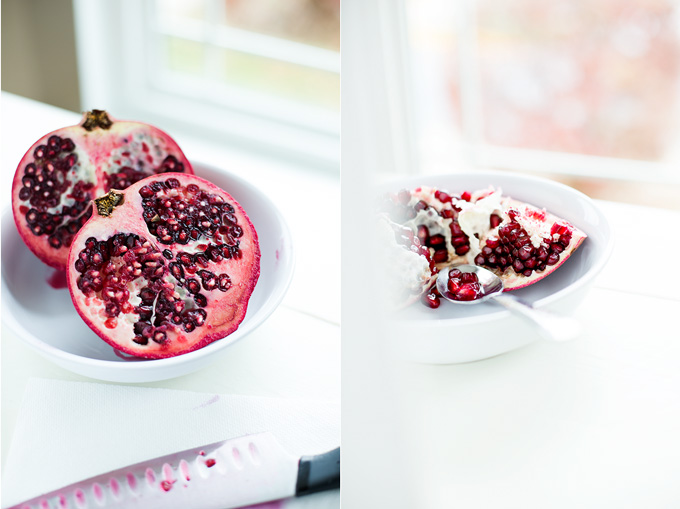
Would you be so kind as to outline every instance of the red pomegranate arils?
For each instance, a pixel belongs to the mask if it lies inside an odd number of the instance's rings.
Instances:
[[[448,292],[448,297],[454,300],[463,301],[470,301],[479,298],[483,295],[480,283],[476,274],[472,272],[463,272],[458,269],[453,269],[449,271],[447,286]]]
[[[172,178],[153,176],[142,180],[121,192],[113,191],[96,200],[96,212],[75,237],[69,258],[68,284],[77,311],[93,331],[120,351],[141,357],[158,358],[182,354],[202,347],[233,332],[244,318],[249,299],[259,275],[259,246],[256,232],[242,208],[224,191],[204,180],[190,175],[179,175]],[[224,231],[226,214],[230,217],[227,227],[231,233],[237,225],[240,229],[237,241]],[[189,232],[196,232],[196,239],[190,240]],[[229,252],[229,257],[222,256],[225,249]],[[183,221],[176,219],[182,213]]]
[[[22,238],[31,251],[45,263],[59,269],[65,269],[70,246],[75,235],[92,214],[91,200],[113,189],[121,190],[150,175],[169,172],[193,174],[193,170],[179,147],[169,135],[150,125],[134,122],[112,120],[103,110],[94,110],[86,113],[81,124],[60,129],[42,137],[24,155],[16,170],[12,187],[12,206],[15,222]]]
[[[506,290],[518,289],[539,281],[561,266],[586,238],[586,234],[567,221],[551,214],[547,211],[502,195],[500,190],[464,191],[459,195],[444,190],[425,187],[418,187],[411,191],[403,190],[396,195],[390,195],[383,200],[381,210],[392,222],[403,225],[412,232],[427,251],[438,269],[457,264],[477,264],[494,272],[502,279]],[[488,221],[480,214],[487,214]]]

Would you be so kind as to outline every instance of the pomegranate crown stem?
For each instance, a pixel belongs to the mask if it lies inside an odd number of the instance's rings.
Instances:
[[[94,109],[84,113],[84,117],[81,125],[85,130],[90,131],[99,128],[107,130],[113,125],[113,122],[106,111]]]
[[[105,217],[109,217],[117,206],[122,204],[124,201],[124,194],[111,190],[110,192],[94,200],[97,209],[98,215]]]

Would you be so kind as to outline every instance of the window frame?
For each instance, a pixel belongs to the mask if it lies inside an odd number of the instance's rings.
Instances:
[[[153,2],[148,0],[74,0],[74,11],[81,105],[84,110],[95,108],[111,110],[118,118],[135,118],[158,124],[167,130],[190,133],[209,140],[316,168],[338,172],[340,164],[340,127],[339,112],[325,111],[288,101],[192,79],[165,71],[153,55],[159,55],[158,34],[169,27],[161,29],[153,15]],[[239,39],[245,32],[230,28],[220,31],[216,47],[231,49],[269,58],[281,55],[281,48],[266,48],[280,39],[250,32],[246,39]],[[282,44],[287,50],[296,49],[285,62],[340,73],[340,54],[285,40]],[[215,0],[209,0],[208,5],[216,5]],[[200,38],[194,31],[193,38]]]

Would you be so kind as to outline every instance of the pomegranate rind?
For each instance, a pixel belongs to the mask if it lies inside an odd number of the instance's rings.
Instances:
[[[63,245],[56,249],[48,244],[48,235],[35,235],[31,230],[25,217],[28,209],[33,208],[28,201],[20,198],[25,167],[36,160],[34,153],[39,146],[46,145],[52,136],[73,140],[75,145],[73,152],[79,157],[73,169],[82,170],[86,176],[83,180],[95,184],[91,191],[91,197],[100,196],[109,190],[105,184],[107,175],[113,173],[127,164],[131,165],[137,162],[137,156],[143,156],[146,163],[152,168],[158,168],[166,156],[174,156],[184,167],[184,174],[194,174],[192,166],[176,142],[168,134],[154,126],[145,123],[132,121],[120,121],[109,117],[113,123],[107,130],[96,128],[88,132],[79,124],[58,129],[50,132],[38,139],[23,156],[16,169],[12,185],[12,208],[14,220],[18,231],[25,244],[43,263],[60,270],[65,270],[69,252],[69,245]],[[63,202],[58,207],[50,209],[55,212],[63,210]],[[143,150],[142,142],[147,143],[148,153]],[[121,155],[129,151],[133,157]]]
[[[541,271],[533,271],[531,276],[526,276],[516,273],[513,269],[509,268],[502,272],[497,269],[490,269],[502,278],[504,285],[504,291],[518,290],[538,282],[554,272],[565,263],[568,258],[576,251],[587,237],[584,232],[566,220],[537,207],[511,198],[506,198],[504,202],[506,210],[515,209],[521,212],[519,222],[527,231],[531,230],[538,235],[549,237],[552,224],[564,224],[571,231],[571,240],[562,253],[557,263],[547,267]],[[487,238],[496,233],[505,221],[496,228],[491,230]]]
[[[235,332],[245,317],[249,301],[260,275],[260,260],[261,256],[257,232],[242,206],[228,193],[206,180],[194,175],[168,174],[148,177],[123,190],[124,202],[117,206],[109,217],[102,216],[95,210],[91,219],[81,228],[73,242],[67,264],[67,284],[77,312],[94,333],[117,350],[133,356],[150,359],[166,358],[187,353],[204,347]],[[242,258],[222,261],[233,283],[226,293],[215,290],[206,293],[208,314],[205,323],[191,332],[186,332],[177,327],[168,335],[169,340],[161,344],[151,341],[146,345],[140,345],[134,342],[133,324],[128,318],[140,315],[133,312],[117,318],[113,327],[106,325],[106,318],[102,313],[104,305],[99,296],[86,296],[78,287],[79,272],[75,268],[79,254],[85,247],[86,241],[91,237],[103,240],[118,234],[132,234],[146,239],[158,253],[168,248],[174,252],[189,250],[206,241],[200,239],[194,245],[190,243],[177,250],[177,243],[170,246],[162,244],[149,230],[142,218],[143,207],[139,189],[154,182],[172,178],[179,179],[182,185],[195,184],[208,193],[220,196],[234,208],[234,214],[245,234],[239,239]],[[165,281],[176,280],[166,271]]]

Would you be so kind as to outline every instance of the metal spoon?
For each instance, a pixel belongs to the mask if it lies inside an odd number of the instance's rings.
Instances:
[[[547,311],[534,308],[531,304],[516,297],[503,292],[504,286],[503,281],[494,273],[482,267],[474,265],[459,265],[457,266],[443,269],[439,272],[436,283],[437,288],[442,297],[456,304],[476,304],[493,299],[497,303],[533,322],[538,328],[544,338],[553,341],[566,341],[572,339],[580,333],[580,324],[573,318],[557,315]],[[455,268],[463,272],[471,272],[476,274],[482,289],[482,295],[477,299],[469,301],[455,300],[449,297],[448,287],[447,287],[449,271]]]

